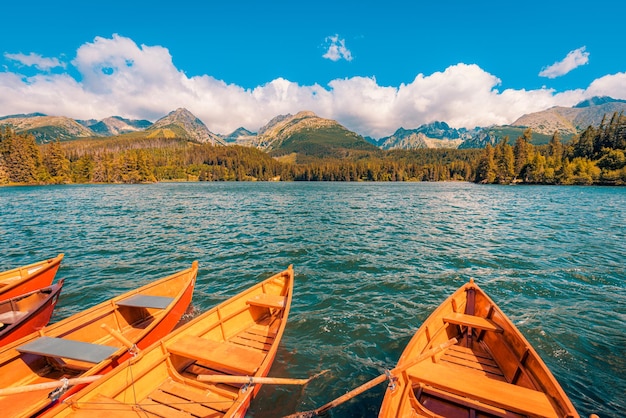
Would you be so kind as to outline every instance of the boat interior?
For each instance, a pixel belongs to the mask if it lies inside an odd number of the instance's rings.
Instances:
[[[286,300],[285,296],[260,294],[234,304],[215,308],[212,314],[215,318],[199,322],[196,328],[172,341],[162,343],[162,351],[148,355],[141,366],[134,366],[132,373],[133,385],[125,389],[106,391],[107,395],[99,394],[88,400],[72,416],[81,416],[88,411],[90,418],[97,416],[96,410],[108,411],[112,410],[141,411],[141,416],[166,417],[220,417],[237,406],[241,391],[247,390],[247,384],[229,383],[203,383],[198,381],[198,375],[226,375],[253,376],[262,364],[269,364],[266,359],[280,330]],[[161,382],[157,387],[152,382]]]
[[[476,291],[469,286],[463,299],[452,300],[450,309],[442,314],[441,319],[443,326],[437,330],[441,338],[457,338],[458,342],[430,360],[426,360],[407,370],[406,377],[410,383],[406,388],[411,406],[420,416],[433,417],[503,417],[512,418],[532,416],[554,417],[561,416],[540,386],[530,348],[521,346],[509,329],[502,329],[508,325],[498,318],[499,314],[488,301],[477,299]],[[431,338],[437,340],[437,334]]]

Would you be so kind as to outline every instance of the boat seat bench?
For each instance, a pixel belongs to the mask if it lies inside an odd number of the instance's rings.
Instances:
[[[66,339],[42,336],[29,343],[22,345],[15,349],[21,353],[26,353],[40,355],[48,357],[64,358],[96,364],[108,358],[120,349],[117,347],[107,346]]]
[[[467,326],[483,330],[496,332],[500,333],[502,332],[502,328],[494,322],[486,318],[478,316],[464,314],[458,313],[451,313],[443,317],[443,321],[449,323],[459,325]]]
[[[134,307],[143,308],[166,309],[169,305],[169,304],[175,299],[171,297],[159,296],[136,294],[130,297],[116,302],[118,306]]]
[[[475,371],[461,367],[450,367],[430,362],[424,362],[407,371],[414,382],[419,382],[485,403],[517,413],[549,417],[559,417],[546,394],[542,392],[486,377]]]
[[[268,294],[259,294],[252,297],[245,302],[249,305],[269,308],[284,309],[286,302],[286,297],[284,296]]]
[[[228,342],[220,342],[192,336],[185,336],[167,347],[168,351],[173,354],[196,360],[219,370],[230,371],[246,375],[253,375],[265,357],[265,353],[261,350],[257,350]]]
[[[12,324],[17,322],[27,315],[29,311],[10,311],[0,314],[0,323],[7,324]]]

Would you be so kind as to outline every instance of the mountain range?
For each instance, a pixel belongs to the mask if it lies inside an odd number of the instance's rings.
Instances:
[[[598,126],[601,122],[604,114],[610,119],[611,115],[616,112],[624,112],[626,109],[626,100],[617,100],[606,97],[594,97],[594,98],[584,101],[570,108],[566,107],[553,107],[543,111],[521,116],[511,125],[528,127],[532,128],[533,132],[549,135],[551,135],[556,131],[565,136],[570,136],[582,131],[591,125]]]
[[[40,144],[56,140],[66,141],[81,138],[93,138],[117,136],[183,138],[193,142],[223,145],[233,144],[256,147],[270,153],[283,155],[292,152],[341,156],[336,154],[336,150],[360,149],[365,150],[378,149],[461,148],[482,148],[488,143],[494,144],[507,134],[512,142],[528,127],[533,130],[533,142],[537,144],[547,143],[555,131],[559,132],[565,142],[589,126],[598,126],[604,117],[610,118],[614,112],[626,112],[626,100],[616,100],[609,97],[595,97],[571,107],[553,107],[540,112],[524,115],[510,125],[458,129],[450,127],[446,122],[437,121],[411,129],[399,128],[390,136],[377,139],[362,136],[345,128],[336,121],[319,117],[312,112],[305,111],[292,115],[278,115],[255,133],[242,127],[227,135],[212,133],[205,124],[188,110],[181,108],[175,110],[153,123],[147,120],[133,120],[115,116],[99,120],[77,120],[62,116],[51,116],[40,113],[23,114],[0,117],[0,125],[7,125],[18,133],[32,134]],[[315,137],[314,146],[311,141],[303,147],[305,139]]]
[[[468,130],[464,128],[458,129],[450,128],[448,124],[444,122],[437,121],[432,123],[423,125],[415,129],[409,129],[399,128],[393,135],[376,140],[372,138],[366,137],[368,141],[382,149],[388,150],[393,149],[445,148],[457,148],[465,141],[470,139],[477,134],[480,129]]]

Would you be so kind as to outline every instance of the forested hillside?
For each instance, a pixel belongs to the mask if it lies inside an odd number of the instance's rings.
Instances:
[[[278,181],[404,181],[471,180],[474,175],[472,166],[478,155],[479,150],[433,150],[385,152],[381,151],[359,151],[343,158],[323,158],[310,156],[302,163],[291,162],[287,156],[275,158],[255,148],[239,146],[225,146],[196,143],[174,138],[140,138],[125,136],[110,139],[84,140],[37,145],[32,136],[16,134],[10,130],[0,131],[0,184],[99,183],[133,183],[163,181]]]
[[[63,142],[56,141],[39,146],[32,135],[17,134],[8,128],[0,129],[0,184],[128,183],[167,181],[473,181],[480,183],[575,184],[626,185],[626,117],[615,113],[608,121],[606,117],[599,127],[590,127],[564,145],[558,133],[554,133],[548,145],[532,145],[532,132],[529,128],[511,145],[507,136],[495,146],[488,145],[483,149],[432,149],[387,151],[368,149],[355,149],[329,152],[325,147],[322,155],[302,153],[297,157],[286,154],[274,157],[256,148],[232,145],[228,146],[203,144],[178,138],[150,138],[125,135],[103,139],[94,139]]]
[[[598,128],[590,126],[565,146],[561,142],[560,134],[556,131],[547,146],[535,146],[531,144],[532,133],[529,128],[515,142],[513,146],[508,143],[507,136],[494,147],[486,145],[476,168],[476,182],[505,184],[514,183],[537,184],[583,184],[626,185],[626,117],[615,112],[608,123],[605,116]]]

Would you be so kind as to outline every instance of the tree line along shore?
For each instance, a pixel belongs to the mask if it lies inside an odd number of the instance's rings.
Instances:
[[[559,134],[555,132],[547,145],[532,145],[532,130],[527,129],[515,141],[506,136],[494,145],[489,144],[483,149],[433,149],[377,151],[353,149],[320,150],[310,143],[299,152],[281,155],[280,149],[267,153],[254,148],[234,145],[224,146],[194,143],[180,138],[124,138],[90,139],[37,144],[33,136],[16,133],[7,127],[0,127],[0,185],[27,184],[114,183],[139,183],[165,181],[468,181],[487,184],[497,184],[626,185],[626,116],[615,113],[609,118],[605,116],[599,127],[590,126],[567,143],[563,143]]]

